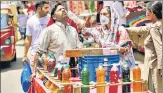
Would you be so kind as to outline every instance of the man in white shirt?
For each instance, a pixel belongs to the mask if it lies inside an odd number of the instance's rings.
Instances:
[[[55,23],[54,23],[48,27],[44,29],[42,33],[40,34],[38,47],[37,49],[37,53],[42,54],[40,55],[45,54],[56,54],[56,58],[60,56],[58,55],[63,55],[64,50],[68,49],[72,49],[81,47],[81,44],[78,37],[78,33],[77,33],[76,29],[66,22],[66,20],[68,17],[67,12],[63,6],[59,3],[54,6],[57,8],[53,8],[51,14],[52,17],[55,21]]]
[[[30,62],[32,70],[33,72],[33,67],[34,59],[36,52],[38,44],[38,38],[40,34],[47,25],[48,22],[50,18],[51,17],[47,16],[47,15],[49,11],[49,2],[43,1],[38,1],[40,2],[36,2],[35,6],[36,10],[36,14],[32,16],[32,17],[27,20],[27,25],[26,30],[27,28],[26,34],[25,45],[24,52],[24,56],[22,60],[23,62],[27,62],[28,61],[27,56],[27,55],[29,48],[31,48],[30,53]]]
[[[76,30],[76,29],[66,22],[66,20],[68,17],[67,12],[63,6],[59,3],[53,6],[51,13],[51,16],[55,22],[56,23],[54,23],[43,30],[39,38],[39,42],[38,47],[36,52],[37,52],[35,59],[37,60],[38,58],[38,56],[42,56],[51,54],[55,54],[56,59],[58,59],[60,55],[63,55],[64,51],[67,49],[81,48],[82,46],[82,45],[79,40],[77,31]],[[35,71],[37,66],[37,62],[36,60],[34,64],[35,69]],[[35,74],[34,72],[32,76],[35,76]]]

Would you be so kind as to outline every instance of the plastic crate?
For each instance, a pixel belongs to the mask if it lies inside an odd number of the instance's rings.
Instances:
[[[103,63],[104,65],[104,62],[107,62],[107,64],[111,65],[115,63],[119,63],[120,59],[120,55],[118,54],[114,55],[110,55],[96,56],[86,56],[80,57],[78,58],[79,70],[79,76],[81,79],[81,72],[84,66],[84,64],[87,64],[88,66],[88,68],[90,72],[90,81],[92,81],[96,82],[96,68],[98,67],[99,63]],[[107,59],[107,61],[104,61],[104,59]]]

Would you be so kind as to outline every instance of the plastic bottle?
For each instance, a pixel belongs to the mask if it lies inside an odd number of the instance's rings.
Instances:
[[[134,64],[136,65],[133,69],[133,80],[137,81],[141,81],[141,70],[139,66],[137,65],[139,64]],[[133,92],[142,92],[142,82],[134,82],[133,85]]]
[[[67,62],[63,62],[65,63],[60,63],[62,64],[60,76],[60,80],[62,81],[62,73],[64,69],[67,65]]]
[[[84,67],[81,73],[82,75],[82,84],[85,85],[89,85],[89,75],[90,73],[87,67],[87,65],[84,65]],[[89,88],[82,88],[81,91],[81,93],[89,93],[90,92]]]
[[[108,82],[110,81],[110,77],[108,76],[110,75],[109,70],[109,66],[107,62],[104,62],[103,66],[105,70],[105,81]]]
[[[54,89],[55,87],[54,88],[55,84],[54,86],[53,82],[50,86],[49,90],[52,91],[56,90]]]
[[[97,69],[96,74],[96,78],[97,82],[96,80],[97,84],[105,84],[105,69],[103,68],[103,64],[101,63],[99,63],[99,67]],[[105,93],[105,86],[98,86],[97,89],[97,93]]]
[[[44,76],[42,73],[39,73],[39,79],[43,81],[45,77]]]
[[[113,66],[110,71],[110,83],[113,84],[118,83],[119,73],[119,72],[117,67],[114,63]],[[118,86],[110,86],[109,89],[109,93],[118,93]]]
[[[130,69],[127,61],[125,61],[122,66],[122,81],[125,82],[130,82],[131,81],[130,78]],[[122,93],[130,93],[131,91],[131,89],[130,84],[126,84],[128,85],[123,85],[122,88]]]
[[[68,64],[66,63],[61,62],[58,68],[58,72],[57,70],[58,74],[57,73],[58,77],[58,80],[62,80],[62,72],[64,68],[65,64]]]
[[[53,83],[49,80],[47,80],[46,84],[45,82],[45,86],[48,90],[50,87],[50,85]]]
[[[50,54],[49,57],[47,65],[47,70],[48,72],[52,72],[54,69],[56,65],[56,61],[55,56],[54,54]]]
[[[61,62],[59,66],[58,65],[57,77],[58,75],[58,80],[61,80],[61,69],[63,64]]]
[[[66,65],[62,73],[62,83],[69,83],[70,81],[71,75],[71,71],[69,67],[69,65]],[[63,93],[72,93],[73,92],[72,85],[68,85],[64,86],[64,88]]]
[[[48,80],[45,76],[45,79],[43,81],[44,87],[45,85]]]
[[[58,63],[57,63],[55,68],[54,69],[54,77],[57,77],[58,73],[58,69],[61,65],[61,62],[59,60]]]

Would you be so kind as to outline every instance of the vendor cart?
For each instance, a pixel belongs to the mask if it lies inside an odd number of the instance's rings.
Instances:
[[[121,93],[122,91],[122,85],[125,85],[130,84],[131,86],[131,90],[133,89],[132,84],[135,82],[142,82],[143,84],[142,88],[143,88],[142,92],[138,92],[141,93],[150,93],[147,89],[147,82],[142,81],[144,80],[138,81],[133,81],[131,78],[131,82],[122,82],[121,78],[120,80],[119,78],[119,83],[112,84],[109,82],[104,83],[106,84],[97,84],[94,78],[93,74],[91,75],[90,76],[90,81],[89,85],[84,85],[81,83],[80,73],[79,76],[77,77],[73,77],[71,78],[71,82],[67,83],[63,83],[56,77],[54,77],[54,73],[49,73],[46,71],[45,71],[43,67],[39,67],[37,68],[38,72],[36,78],[34,78],[34,79],[29,90],[28,89],[28,93],[63,93],[64,87],[64,86],[68,85],[72,85],[73,87],[73,93],[81,93],[81,88],[84,87],[89,87],[90,91],[90,93],[96,93],[96,87],[101,86],[105,86],[106,88],[106,93],[107,93],[110,91],[108,90],[109,86],[118,86],[118,93]],[[107,48],[106,49],[100,48],[95,49],[93,48],[86,48],[84,49],[80,49],[68,50],[65,52],[65,56],[68,57],[78,57],[79,62],[77,68],[70,68],[74,70],[75,69],[79,71],[80,72],[83,67],[82,67],[85,61],[86,65],[87,63],[89,68],[95,68],[90,70],[92,70],[92,72],[89,73],[93,73],[93,69],[94,71],[96,67],[96,66],[95,62],[101,62],[105,61],[100,59],[103,58],[108,58],[109,62],[111,62],[111,64],[116,63],[120,60],[120,56],[118,52],[116,51],[119,49],[115,48],[111,49]],[[93,61],[94,58],[96,61]],[[83,60],[84,58],[84,62]],[[46,84],[45,82],[46,80]],[[134,93],[133,91],[132,93]],[[93,58],[90,58],[91,57]],[[94,67],[91,67],[92,66]]]

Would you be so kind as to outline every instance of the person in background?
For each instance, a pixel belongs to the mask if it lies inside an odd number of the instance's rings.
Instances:
[[[27,19],[28,19],[26,15],[24,14],[23,9],[21,6],[17,6],[18,18],[18,27],[21,34],[23,38],[24,39],[25,39],[26,27]]]
[[[100,24],[100,12],[103,7],[104,3],[103,5],[103,1],[97,1],[97,9],[96,22],[98,24]]]
[[[23,12],[24,12],[27,17],[28,15],[28,19],[29,18],[35,14],[35,7],[33,3],[33,1],[22,1],[22,3],[24,7],[23,8]]]
[[[128,7],[133,8],[137,6],[137,1],[123,1],[124,3],[124,7]]]
[[[144,73],[143,79],[148,81],[148,86],[149,90],[153,93],[162,93],[162,2],[161,1],[157,1],[153,2],[150,2],[147,4],[146,13],[147,18],[150,19],[153,23],[152,25],[139,27],[132,27],[126,28],[128,32],[130,35],[147,34],[144,42],[145,54],[144,67],[144,69],[145,67],[143,75]]]
[[[48,21],[50,17],[46,15],[49,13],[49,2],[43,1],[38,1],[38,3],[37,1],[35,5],[36,9],[36,14],[31,17],[27,20],[26,35],[25,44],[24,51],[24,55],[22,60],[23,62],[27,62],[28,60],[27,55],[28,51],[30,55],[30,64],[33,72],[35,72],[33,68],[34,64],[34,59],[36,52],[38,44],[38,38],[40,34],[47,25]],[[29,48],[31,48],[30,50],[29,52]]]
[[[123,1],[114,1],[113,6],[112,4],[112,8],[116,16],[114,16],[118,18],[114,18],[115,20],[116,25],[119,26],[126,26],[126,17],[127,11],[128,10],[124,9],[124,5]]]
[[[35,7],[32,1],[29,6],[27,11],[28,15],[29,18],[35,14]]]

